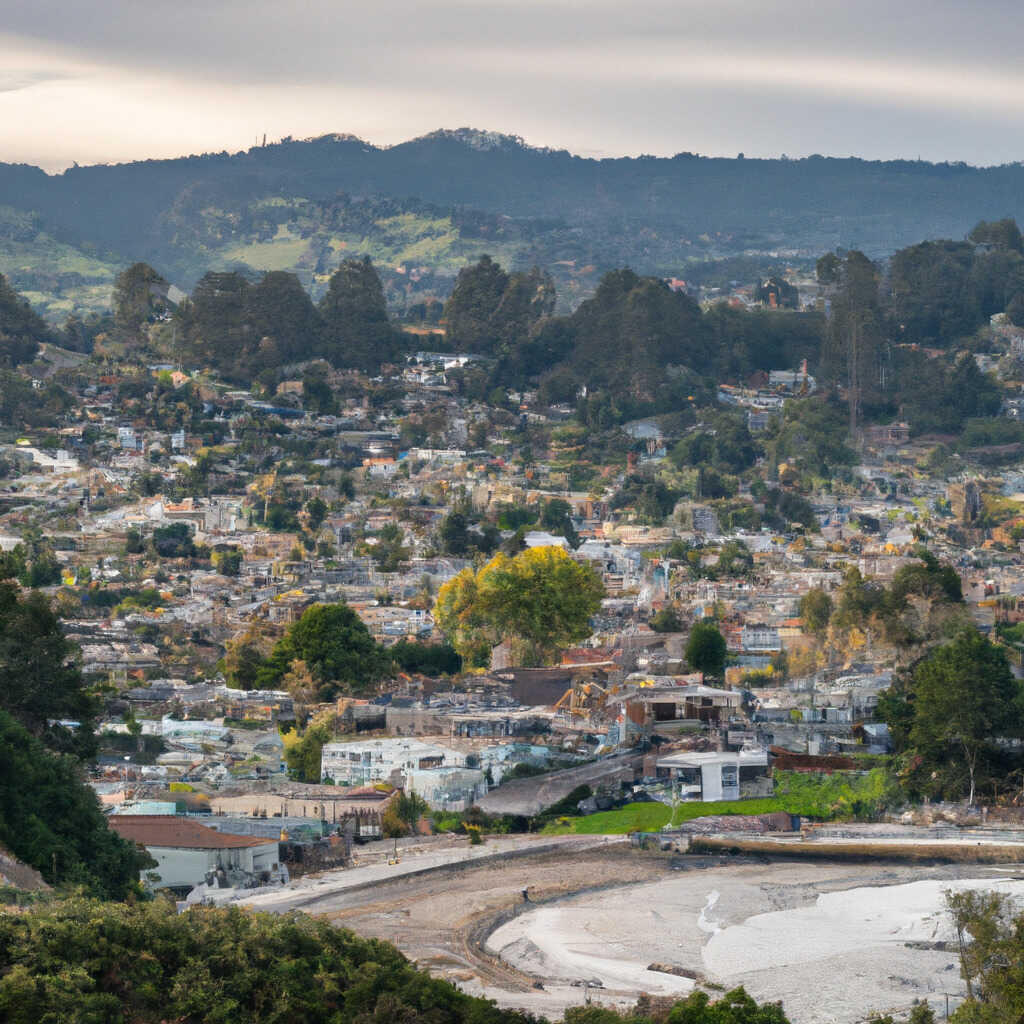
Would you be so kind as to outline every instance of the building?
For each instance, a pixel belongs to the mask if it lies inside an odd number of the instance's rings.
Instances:
[[[265,838],[223,834],[191,818],[166,815],[137,815],[126,814],[108,817],[109,826],[123,838],[145,847],[158,865],[142,872],[142,880],[152,888],[165,888],[186,892],[214,877],[226,885],[253,886],[270,880],[279,870],[278,841]]]
[[[766,749],[734,752],[679,752],[658,759],[656,763],[658,775],[670,779],[681,799],[705,802],[738,800],[745,790],[759,786],[757,781],[767,777],[768,755]]]
[[[743,651],[749,653],[774,653],[781,650],[781,641],[778,627],[757,623],[752,623],[743,626],[741,633],[741,646]]]
[[[409,772],[442,767],[462,767],[465,763],[465,756],[453,749],[408,738],[394,738],[345,743],[330,743],[323,746],[321,764],[321,779],[332,779],[335,784],[360,786],[383,781],[401,788]]]
[[[910,439],[910,426],[905,421],[886,425],[873,425],[865,427],[863,432],[865,440],[871,445],[903,445],[908,443]]]
[[[398,467],[394,458],[388,457],[370,457],[363,460],[363,466],[371,477],[380,478],[389,478],[395,475]]]

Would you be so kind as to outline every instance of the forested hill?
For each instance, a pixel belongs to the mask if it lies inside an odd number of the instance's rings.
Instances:
[[[231,155],[225,153],[107,166],[74,167],[55,177],[13,164],[0,167],[0,192],[8,205],[37,210],[59,224],[117,249],[129,248],[158,228],[157,220],[188,188],[229,184],[237,197],[278,193],[320,198],[340,192],[418,197],[429,202],[473,207],[516,217],[553,217],[588,226],[622,221],[658,229],[678,226],[697,238],[702,232],[761,236],[817,252],[840,245],[885,253],[923,237],[961,237],[978,218],[1024,214],[1024,165],[984,168],[913,161],[875,162],[814,156],[802,160],[705,158],[683,153],[671,158],[587,159],[562,151],[532,148],[509,136],[464,130],[439,132],[388,148],[378,148],[351,136],[327,136],[307,141],[286,141]]]
[[[240,267],[297,271],[315,291],[317,274],[340,252],[371,255],[378,264],[413,267],[448,275],[486,250],[515,265],[564,263],[600,271],[627,265],[642,273],[683,276],[694,262],[776,249],[813,258],[837,247],[859,248],[870,255],[883,255],[922,238],[961,238],[979,218],[1024,217],[1024,165],[985,168],[909,161],[872,162],[855,159],[721,159],[682,154],[669,158],[586,159],[561,151],[532,148],[512,137],[463,129],[433,134],[385,149],[349,136],[328,136],[306,141],[287,140],[235,154],[224,153],[105,166],[75,167],[52,177],[30,166],[0,164],[0,269],[23,291],[52,294],[70,284],[110,281],[110,267],[144,259],[185,289],[209,269]],[[16,272],[39,265],[61,245],[74,247],[51,261],[50,280],[21,279]],[[581,297],[592,292],[596,277],[580,283]]]

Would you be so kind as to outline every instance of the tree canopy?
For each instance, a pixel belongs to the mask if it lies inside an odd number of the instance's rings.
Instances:
[[[685,652],[687,663],[695,670],[714,676],[720,676],[724,671],[726,656],[726,643],[716,623],[711,620],[705,620],[696,623],[692,628]]]
[[[94,751],[93,720],[97,711],[97,702],[86,688],[74,656],[76,652],[64,635],[59,620],[47,598],[36,591],[22,596],[11,583],[0,583],[0,708],[8,713],[33,735],[53,749],[89,756]],[[70,729],[57,724],[61,720],[79,722],[78,729]]]
[[[1011,673],[1005,653],[973,628],[961,631],[953,641],[937,648],[917,663],[910,676],[885,694],[878,709],[889,725],[896,749],[912,755],[912,778],[917,789],[931,796],[966,797],[972,803],[978,787],[998,755],[998,739],[1019,737],[1024,729],[1024,705],[1020,686]]]
[[[598,609],[605,590],[594,570],[573,560],[561,547],[536,547],[510,557],[500,553],[475,573],[468,568],[441,587],[434,611],[438,624],[467,664],[480,667],[488,664],[491,647],[502,641],[511,641],[525,663],[538,664],[554,654],[560,646],[584,639],[590,632],[590,619]]]
[[[31,362],[36,356],[40,343],[54,339],[54,333],[32,309],[29,304],[7,281],[0,273],[0,367],[9,369],[21,364]]]
[[[148,856],[110,830],[94,791],[84,782],[82,765],[74,757],[51,752],[8,713],[0,709],[0,844],[26,863],[40,871],[47,882],[80,885],[92,894],[109,899],[121,899],[138,889],[139,871],[151,863]]]
[[[307,609],[298,620],[290,625],[285,636],[278,642],[255,676],[259,688],[279,687],[295,661],[301,661],[312,676],[321,700],[329,700],[340,693],[364,693],[387,675],[391,665],[389,656],[373,639],[361,619],[346,603],[316,604]]]

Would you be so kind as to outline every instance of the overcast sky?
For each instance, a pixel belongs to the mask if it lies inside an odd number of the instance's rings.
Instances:
[[[983,165],[1024,159],[1024,2],[1013,0],[613,0],[144,0],[0,0],[0,159],[47,167],[249,147],[256,139],[352,132],[377,144],[391,144],[442,127],[470,126],[522,135],[527,142],[592,155],[700,153],[715,155],[850,155],[960,160]]]

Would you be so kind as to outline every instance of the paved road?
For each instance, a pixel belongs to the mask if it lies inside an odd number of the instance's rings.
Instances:
[[[570,836],[514,836],[489,838],[483,845],[471,846],[467,843],[441,850],[416,852],[415,847],[401,852],[399,864],[377,864],[325,872],[315,877],[301,878],[282,888],[260,890],[238,901],[256,909],[281,913],[297,909],[328,909],[331,898],[354,890],[401,877],[463,864],[495,861],[563,849],[580,850],[608,844],[626,842],[626,836]]]
[[[531,778],[508,781],[489,793],[477,802],[481,809],[490,814],[512,814],[533,816],[562,799],[578,786],[609,780],[617,775],[631,780],[635,770],[642,758],[635,754],[622,754],[600,759],[595,762]]]

